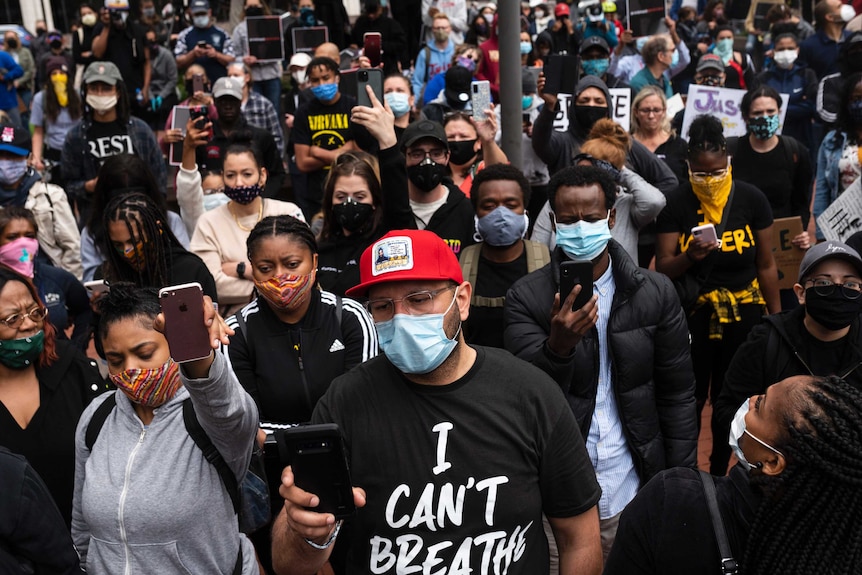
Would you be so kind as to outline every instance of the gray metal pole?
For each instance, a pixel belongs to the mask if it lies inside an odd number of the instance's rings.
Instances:
[[[519,47],[520,27],[520,2],[516,0],[505,0],[498,3],[499,70],[500,84],[501,127],[502,131],[501,147],[506,154],[511,164],[519,168],[522,168],[522,108],[521,104],[522,82],[521,60]]]

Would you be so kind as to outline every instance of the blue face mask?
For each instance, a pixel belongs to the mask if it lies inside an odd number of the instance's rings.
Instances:
[[[520,41],[520,53],[523,55],[529,54],[532,50],[532,46],[530,42],[526,41],[522,41],[521,43]]]
[[[779,126],[779,116],[777,114],[769,116],[763,116],[750,119],[748,125],[749,132],[759,139],[768,140],[777,133]]]
[[[644,46],[649,38],[647,37],[639,37],[635,42],[635,46],[638,53],[642,52],[642,50]]]
[[[311,88],[313,95],[319,100],[323,102],[327,102],[332,100],[338,92],[338,85],[335,83],[328,83],[315,86]]]
[[[611,237],[609,226],[609,213],[605,219],[594,222],[587,222],[582,220],[572,224],[556,224],[556,242],[570,258],[578,260],[592,260],[598,257],[606,247]]]
[[[532,105],[534,97],[531,95],[523,95],[522,98],[522,109],[524,110],[528,110]]]
[[[481,218],[476,218],[475,223],[478,238],[491,246],[500,247],[510,246],[524,237],[529,223],[527,214],[519,214],[504,206],[499,206]]]
[[[671,64],[671,68],[673,68],[677,66],[679,62],[679,54],[678,50],[674,50],[672,57]]]
[[[461,327],[452,339],[447,336],[444,329],[445,317],[455,303],[457,296],[457,287],[452,302],[444,313],[415,316],[397,314],[390,320],[376,324],[380,346],[391,363],[404,374],[423,374],[431,372],[441,365],[456,347]]]
[[[715,42],[714,53],[720,57],[721,57],[725,64],[729,61],[732,56],[733,50],[733,38],[726,38]]]
[[[582,63],[584,74],[599,77],[603,76],[608,70],[610,61],[609,58],[602,58],[604,59],[583,60]]]
[[[384,95],[385,99],[396,118],[401,118],[410,111],[409,97],[406,93],[391,92]]]

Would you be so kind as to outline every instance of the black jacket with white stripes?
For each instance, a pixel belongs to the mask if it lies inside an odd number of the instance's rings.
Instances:
[[[227,324],[236,331],[227,349],[230,361],[240,382],[258,405],[261,421],[279,423],[301,423],[309,421],[315,404],[324,395],[332,380],[378,354],[377,334],[372,320],[362,305],[349,298],[341,298],[340,312],[335,294],[315,289],[312,293],[311,303],[303,319],[296,324],[287,324],[278,319],[268,303],[260,297],[238,312],[246,321],[240,326],[236,316],[228,317]]]

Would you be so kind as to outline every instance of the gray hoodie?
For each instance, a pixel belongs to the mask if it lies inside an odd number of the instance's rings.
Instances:
[[[222,353],[216,353],[208,378],[190,380],[181,374],[183,385],[171,400],[156,410],[153,421],[146,427],[135,413],[131,402],[124,393],[116,393],[116,406],[108,416],[90,454],[85,445],[85,433],[94,411],[109,394],[104,394],[90,404],[81,417],[76,433],[76,465],[72,525],[72,536],[88,574],[145,574],[232,573],[241,544],[243,559],[242,575],[258,574],[254,550],[250,541],[240,533],[231,501],[214,466],[209,463],[186,431],[182,413],[182,401],[191,396],[199,422],[240,482],[246,472],[258,424],[258,411],[252,399],[241,387]]]

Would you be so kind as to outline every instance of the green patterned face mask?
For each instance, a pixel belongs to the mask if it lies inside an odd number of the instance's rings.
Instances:
[[[32,365],[37,359],[43,350],[44,344],[44,332],[40,331],[32,336],[24,338],[10,340],[0,341],[0,363],[11,369],[23,369]]]

